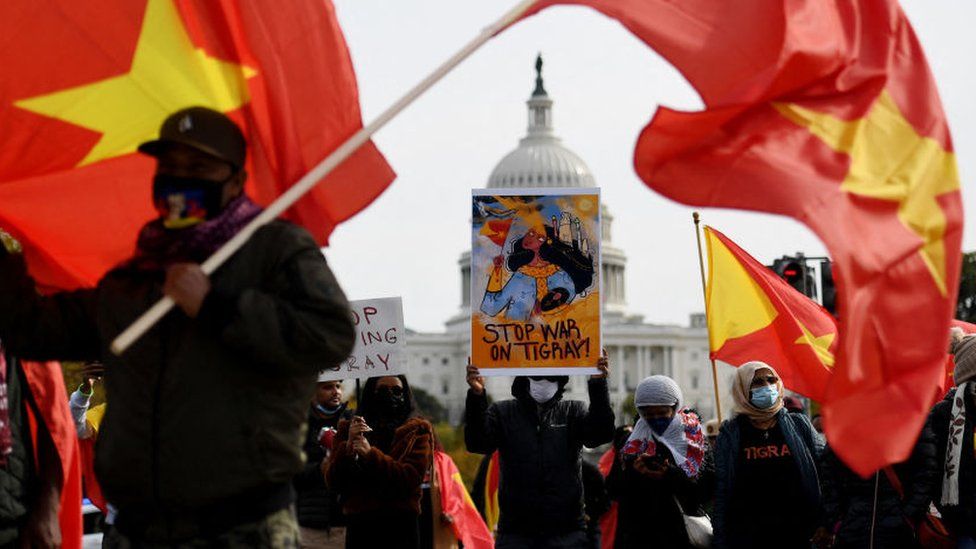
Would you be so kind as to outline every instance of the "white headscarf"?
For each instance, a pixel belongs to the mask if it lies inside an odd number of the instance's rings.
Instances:
[[[635,392],[635,404],[638,408],[646,406],[671,406],[675,408],[675,414],[664,433],[658,436],[642,418],[638,419],[630,436],[622,449],[624,455],[656,455],[656,444],[661,443],[669,450],[677,465],[690,477],[697,475],[704,453],[704,436],[698,418],[682,409],[683,395],[677,383],[668,376],[656,375],[641,380]]]

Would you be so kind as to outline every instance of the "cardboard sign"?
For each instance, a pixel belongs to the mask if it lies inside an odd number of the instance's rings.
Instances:
[[[471,317],[472,362],[485,375],[562,375],[594,373],[601,353],[600,254],[601,232],[599,189],[591,188],[540,189],[475,189],[472,196]]]
[[[402,374],[406,372],[405,335],[401,297],[350,301],[356,330],[356,343],[352,353],[346,360],[334,368],[322,370],[319,375],[318,382],[345,379],[377,377]]]

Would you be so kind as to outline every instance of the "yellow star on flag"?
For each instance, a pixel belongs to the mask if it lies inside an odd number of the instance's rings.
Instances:
[[[17,107],[83,127],[101,134],[101,138],[78,165],[84,165],[134,152],[139,144],[155,136],[163,120],[175,111],[192,106],[202,106],[223,112],[234,110],[247,102],[249,98],[246,80],[257,73],[251,68],[212,57],[192,43],[172,0],[148,0],[142,25],[129,73],[63,90],[16,101]]]
[[[846,153],[851,157],[851,166],[840,188],[857,195],[898,202],[898,216],[902,223],[922,239],[922,246],[919,252],[942,296],[947,295],[946,279],[947,273],[944,237],[947,223],[946,217],[937,200],[938,196],[959,190],[959,179],[954,154],[947,151],[936,140],[920,135],[903,115],[887,91],[882,91],[865,117],[849,121],[793,104],[773,104],[780,113],[793,122],[806,128],[836,151]]]
[[[810,345],[813,349],[818,358],[824,365],[829,367],[834,365],[835,361],[835,357],[829,349],[836,336],[835,332],[829,332],[820,336],[814,336],[812,332],[805,326],[797,320],[797,324],[800,328],[803,334],[793,343]]]

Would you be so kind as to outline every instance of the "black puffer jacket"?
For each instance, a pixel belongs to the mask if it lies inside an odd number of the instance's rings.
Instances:
[[[927,424],[923,429],[909,459],[892,467],[904,490],[904,500],[898,493],[883,470],[865,479],[847,468],[828,447],[821,464],[825,525],[829,530],[839,523],[835,548],[861,548],[870,546],[873,515],[875,537],[873,546],[893,549],[915,547],[913,525],[923,518],[933,496],[937,474],[934,439],[931,430]],[[877,506],[874,498],[877,487]]]
[[[934,499],[947,527],[954,534],[976,537],[976,456],[974,456],[974,429],[976,429],[976,383],[970,382],[970,391],[965,401],[966,411],[966,424],[963,431],[962,450],[959,477],[960,504],[956,506],[941,506],[941,490],[944,472],[952,406],[956,391],[950,392],[946,399],[936,405],[931,414],[930,423],[935,436],[937,480]]]
[[[313,396],[318,370],[346,359],[354,344],[354,329],[348,304],[317,245],[307,231],[285,221],[275,221],[259,229],[242,249],[210,277],[211,286],[196,319],[174,309],[120,357],[109,351],[111,340],[161,297],[162,273],[119,268],[107,273],[94,289],[39,296],[20,256],[0,254],[0,337],[11,352],[27,360],[102,360],[106,365],[105,384],[108,402],[96,449],[95,469],[106,497],[119,508],[120,529],[124,516],[151,541],[190,538],[202,530],[204,521],[221,522],[207,527],[226,527],[225,521],[250,519],[234,505],[258,513],[264,500],[286,505],[290,482],[302,469],[301,446],[304,440],[307,404]]]
[[[306,459],[304,471],[295,478],[294,485],[297,494],[296,505],[297,520],[300,526],[320,530],[327,530],[331,527],[344,525],[343,518],[337,494],[327,488],[322,470],[322,464],[326,454],[319,442],[319,434],[323,427],[337,428],[340,419],[349,419],[353,416],[346,408],[345,402],[339,411],[327,417],[312,406],[309,411],[308,420],[308,431],[303,449]]]
[[[584,529],[584,504],[581,474],[581,449],[583,445],[594,447],[611,441],[614,433],[614,415],[610,405],[606,379],[592,379],[588,380],[589,410],[583,402],[561,400],[561,393],[540,407],[529,395],[527,378],[517,378],[512,389],[515,399],[493,403],[489,408],[486,394],[477,395],[469,391],[466,404],[465,441],[469,452],[488,454],[499,449],[501,480],[499,495],[500,517],[499,532],[537,536],[556,535]]]

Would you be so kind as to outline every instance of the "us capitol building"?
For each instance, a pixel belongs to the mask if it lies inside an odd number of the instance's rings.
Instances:
[[[611,371],[609,383],[611,401],[620,424],[634,412],[622,413],[621,406],[642,378],[650,375],[664,374],[674,378],[682,388],[686,406],[696,408],[706,420],[715,416],[707,332],[704,314],[691,314],[688,326],[664,325],[645,322],[642,315],[628,312],[625,288],[626,253],[612,244],[612,216],[604,203],[601,207],[602,223],[603,345],[609,354]],[[501,159],[488,178],[487,187],[503,192],[507,189],[550,187],[596,187],[596,181],[584,161],[562,143],[553,131],[552,100],[544,88],[539,58],[537,62],[536,86],[528,102],[528,130],[515,149]],[[456,424],[462,420],[467,389],[465,367],[470,348],[470,251],[464,251],[458,262],[460,277],[460,310],[445,322],[445,332],[407,332],[408,376],[412,385],[423,389],[439,400],[447,409],[451,423]],[[494,400],[510,398],[511,377],[486,377],[487,390]],[[564,398],[587,400],[586,376],[571,376]],[[731,367],[720,364],[719,376],[722,387],[723,417],[728,417],[728,381]]]

